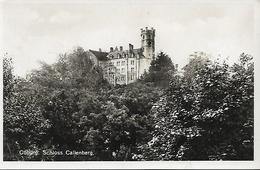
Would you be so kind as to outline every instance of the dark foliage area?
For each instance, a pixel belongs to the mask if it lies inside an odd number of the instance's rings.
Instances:
[[[254,86],[254,66],[250,55],[241,54],[239,63],[230,66],[224,63],[219,63],[198,58],[192,58],[189,64],[184,67],[184,74],[180,75],[169,57],[161,52],[151,64],[149,72],[145,74],[141,80],[126,86],[110,86],[103,77],[101,68],[94,65],[85,51],[80,47],[72,52],[61,55],[56,63],[51,65],[43,63],[41,68],[33,71],[25,78],[20,78],[13,75],[12,59],[4,58],[3,76],[4,86],[3,92],[4,100],[4,160],[38,160],[47,161],[70,160],[80,161],[89,160],[253,160],[253,144],[254,138],[253,134]],[[65,154],[66,150],[87,151],[92,154],[84,155],[76,155],[42,154],[46,152],[61,151]],[[24,151],[39,152],[39,154],[21,154],[20,150]]]
[[[254,96],[254,79],[252,58],[248,55],[242,54],[240,57],[240,63],[235,64],[231,67],[224,63],[206,62],[198,69],[194,71],[191,80],[191,74],[183,74],[190,76],[175,77],[170,84],[166,95],[156,104],[152,110],[154,116],[155,126],[155,130],[151,132],[153,136],[152,140],[145,145],[140,145],[141,153],[145,153],[138,159],[145,160],[253,160],[253,130]],[[186,68],[191,68],[194,63],[193,58]]]
[[[158,86],[166,88],[168,87],[170,81],[176,72],[177,71],[176,69],[178,68],[175,68],[172,61],[168,55],[162,52],[160,52],[155,59],[155,60],[152,61],[150,66],[149,68],[149,72],[144,74],[142,80],[144,80],[146,82],[151,82]]]

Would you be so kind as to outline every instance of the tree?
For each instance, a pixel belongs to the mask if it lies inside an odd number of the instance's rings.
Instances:
[[[48,92],[52,91],[56,89],[64,88],[69,89],[73,88],[93,90],[100,88],[102,86],[106,86],[106,82],[103,77],[101,69],[97,66],[95,66],[90,57],[81,47],[77,47],[73,52],[69,53],[61,54],[57,62],[51,65],[45,63],[41,63],[42,65],[40,70],[34,70],[28,77],[33,83],[39,86],[45,87]]]
[[[42,66],[39,70],[35,70],[27,76],[28,80],[32,83],[31,89],[36,92],[38,105],[42,110],[42,115],[50,122],[51,126],[48,131],[46,138],[48,140],[48,144],[46,144],[45,149],[49,149],[54,148],[65,152],[68,149],[78,149],[82,150],[86,146],[83,141],[84,136],[88,131],[90,129],[85,129],[80,126],[83,117],[89,116],[92,113],[99,113],[100,109],[99,99],[97,99],[96,91],[102,87],[106,88],[107,83],[103,78],[102,73],[100,68],[95,66],[89,56],[82,48],[78,47],[73,52],[69,53],[61,54],[57,62],[50,65],[42,62]],[[56,156],[50,159],[58,160],[67,159],[67,156]],[[93,159],[89,156],[77,158],[80,159]],[[49,160],[49,157],[43,157],[44,160]]]
[[[184,79],[185,77],[187,82],[188,80],[189,84],[194,78],[199,70],[206,66],[207,63],[210,62],[208,54],[207,54],[203,52],[194,52],[194,53],[190,55],[189,63],[183,67],[184,73]]]
[[[120,86],[111,86],[104,80],[101,69],[93,64],[88,54],[81,48],[77,48],[73,52],[60,55],[58,61],[53,64],[42,63],[42,67],[28,75],[26,79],[20,78],[13,75],[13,69],[11,59],[4,58],[4,160],[253,160],[253,137],[254,78],[254,67],[251,55],[241,54],[239,63],[230,66],[225,63],[212,62],[207,59],[195,57],[185,67],[184,75],[177,75],[170,58],[165,54],[161,52],[152,63],[149,71],[142,80],[128,85]],[[33,151],[52,150],[64,151],[68,150],[89,151],[89,155],[76,156],[20,155],[18,150],[29,150]]]
[[[242,54],[240,57],[240,63],[235,64],[231,67],[224,63],[207,63],[201,69],[196,72],[196,75],[190,84],[184,76],[179,82],[172,82],[170,86],[168,94],[161,100],[153,110],[155,123],[155,129],[152,133],[153,137],[146,145],[139,146],[140,150],[145,154],[139,156],[138,159],[153,160],[253,160],[253,67],[252,58],[248,55]]]
[[[13,65],[12,58],[4,57],[3,60],[3,96],[6,102],[6,99],[7,101],[13,91],[14,80],[13,71]]]
[[[13,74],[12,68],[12,59],[4,58],[3,76],[4,78],[4,112],[3,117],[4,123],[3,128],[4,126],[4,160],[25,160],[27,159],[32,160],[37,159],[38,155],[23,155],[19,154],[19,151],[29,149],[34,151],[39,149],[43,144],[45,140],[46,132],[50,126],[49,122],[42,115],[42,110],[37,106],[36,97],[34,96],[34,92],[30,90],[31,83],[25,80],[20,78],[16,78]]]
[[[160,52],[155,59],[154,61],[153,59],[149,68],[149,72],[144,75],[144,81],[149,82],[153,82],[163,87],[168,85],[169,82],[176,71],[176,69],[173,64],[172,61],[166,53]]]
[[[159,88],[147,85],[140,82],[136,82],[127,86],[117,87],[112,88],[112,89],[101,94],[104,108],[103,114],[106,115],[107,121],[103,122],[104,125],[103,130],[107,136],[107,147],[108,149],[106,153],[110,153],[110,160],[132,160],[134,155],[137,151],[137,146],[142,143],[146,143],[150,137],[150,132],[152,124],[150,115],[150,110],[153,105],[158,99],[162,92]]]
[[[71,53],[62,55],[56,63],[49,65],[43,63],[41,69],[33,71],[28,77],[29,81],[32,82],[31,89],[36,92],[38,105],[42,110],[43,117],[48,120],[51,126],[48,130],[46,138],[47,142],[45,149],[54,148],[58,150],[74,149],[85,150],[93,153],[92,155],[72,158],[76,160],[131,160],[136,148],[137,143],[143,143],[147,141],[147,137],[150,126],[149,115],[150,109],[162,91],[157,88],[140,82],[128,86],[110,87],[103,78],[99,68],[94,65],[87,54],[81,47]],[[56,156],[52,158],[44,157],[40,159],[47,160],[62,160],[69,159],[65,156]]]

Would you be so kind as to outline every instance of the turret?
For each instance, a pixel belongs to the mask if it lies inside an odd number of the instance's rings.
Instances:
[[[154,52],[155,54],[155,29],[153,27],[150,29],[149,30],[147,26],[145,29],[141,29],[141,48],[143,49],[143,53],[146,58],[153,59],[155,55]]]

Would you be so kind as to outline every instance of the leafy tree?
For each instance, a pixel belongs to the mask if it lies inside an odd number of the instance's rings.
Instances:
[[[38,105],[43,111],[43,116],[50,121],[51,127],[48,132],[48,144],[45,149],[49,149],[53,147],[56,149],[64,151],[68,149],[83,149],[86,145],[82,142],[85,134],[89,129],[85,130],[80,127],[83,116],[88,116],[92,113],[99,113],[100,109],[99,99],[98,99],[95,91],[102,86],[106,87],[106,82],[103,78],[101,69],[95,66],[88,55],[83,49],[79,47],[72,52],[61,55],[56,63],[50,65],[43,63],[41,69],[35,70],[27,77],[33,85],[31,88],[35,91],[38,98]],[[66,156],[57,156],[52,159],[57,160],[67,159]],[[81,159],[92,159],[88,157],[82,157]],[[50,158],[42,158],[46,160]]]
[[[133,152],[135,152],[137,143],[141,143],[148,140],[146,140],[150,126],[149,118],[148,114],[153,104],[157,99],[161,92],[160,90],[148,84],[136,83],[129,86],[114,87],[110,87],[103,78],[99,68],[95,67],[87,54],[81,47],[68,54],[60,55],[59,61],[51,65],[43,64],[41,70],[35,70],[27,77],[33,85],[31,89],[37,91],[36,95],[38,98],[37,102],[43,111],[44,117],[49,120],[51,126],[48,131],[46,138],[48,142],[44,149],[54,148],[60,150],[72,149],[87,150],[94,154],[90,156],[71,158],[77,160],[130,160]],[[42,159],[47,160],[51,159],[56,160],[65,160],[67,156],[56,156],[52,158],[44,157]]]
[[[173,64],[172,61],[166,53],[160,52],[155,59],[155,60],[152,61],[150,66],[149,68],[149,72],[145,74],[144,74],[143,78],[145,82],[153,82],[162,87],[168,86],[168,84],[172,77],[176,71],[176,69]]]
[[[102,86],[106,86],[106,82],[103,78],[102,72],[100,68],[94,65],[87,53],[80,47],[78,47],[71,53],[61,54],[57,62],[51,65],[45,64],[47,63],[42,63],[42,66],[40,70],[34,70],[28,77],[33,83],[39,86],[45,87],[46,93],[50,92],[54,90],[63,88],[68,89],[75,88],[89,90],[96,90]]]
[[[12,58],[8,58],[7,56],[3,58],[3,87],[4,99],[8,100],[8,99],[13,91],[14,80],[13,71],[13,65]]]
[[[149,83],[136,82],[136,83],[129,84],[128,86],[120,87],[112,89],[103,93],[106,97],[104,98],[113,101],[115,104],[120,105],[125,105],[129,110],[131,115],[132,114],[147,115],[149,112],[154,103],[158,100],[159,96],[162,95],[163,91],[159,88]]]
[[[195,77],[191,83],[187,82],[185,77],[179,81],[172,82],[167,95],[158,102],[156,107],[153,109],[155,122],[153,137],[146,145],[139,146],[139,149],[145,154],[137,155],[137,159],[154,160],[253,160],[253,66],[252,59],[249,55],[241,54],[239,63],[231,67],[226,64],[212,63],[208,63],[202,68],[196,72]]]
[[[153,105],[157,100],[162,93],[159,88],[147,85],[138,82],[127,86],[117,87],[112,88],[112,89],[101,94],[103,102],[102,107],[104,110],[102,111],[103,115],[106,115],[106,121],[98,125],[104,125],[102,128],[106,135],[106,143],[108,144],[106,153],[110,155],[109,160],[132,160],[133,153],[137,152],[137,148],[136,148],[138,144],[147,142],[150,137],[149,134],[152,125],[151,118],[149,114],[150,110]]]
[[[194,53],[190,55],[189,63],[183,67],[184,73],[184,78],[186,78],[186,81],[189,83],[193,80],[199,70],[206,66],[208,62],[210,62],[208,54],[207,54],[203,52],[194,52]]]
[[[42,110],[37,106],[36,101],[38,99],[34,97],[34,92],[30,90],[30,83],[23,79],[14,77],[13,75],[11,58],[4,58],[3,62],[4,64],[3,70],[4,84],[4,112],[3,116],[4,124],[4,160],[30,160],[37,159],[37,155],[23,155],[18,152],[24,150],[30,150],[35,151],[42,147],[43,143],[45,140],[46,132],[50,126],[49,122],[42,115]]]
[[[184,69],[184,76],[176,75],[176,69],[168,56],[161,52],[151,64],[149,71],[142,80],[126,86],[110,86],[103,77],[101,69],[93,64],[88,55],[82,48],[78,48],[71,52],[60,55],[58,61],[51,65],[43,63],[41,68],[33,71],[24,79],[13,76],[11,60],[4,58],[4,160],[11,160],[222,160],[253,160],[253,115],[254,67],[251,56],[244,54],[240,55],[240,62],[235,64],[231,67],[224,63],[211,62],[207,59],[195,57]],[[39,150],[85,150],[92,154],[82,156],[56,156],[36,155],[22,156],[17,152],[22,149]]]

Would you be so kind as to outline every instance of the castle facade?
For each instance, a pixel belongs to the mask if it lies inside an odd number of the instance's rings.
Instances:
[[[112,84],[116,85],[117,84],[127,84],[135,82],[138,79],[146,72],[147,72],[150,66],[151,61],[155,58],[155,28],[148,29],[148,27],[144,28],[146,29],[141,29],[141,35],[140,33],[141,43],[141,47],[136,49],[134,47],[132,44],[129,44],[129,48],[125,51],[121,45],[118,50],[118,48],[110,47],[110,51],[106,52],[91,50],[88,51],[90,57],[96,65],[99,65],[103,70],[104,78],[108,80]]]

